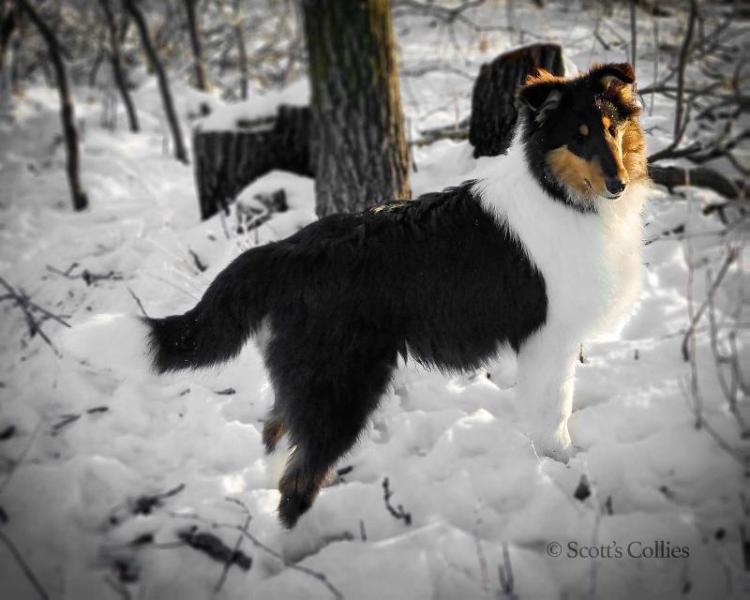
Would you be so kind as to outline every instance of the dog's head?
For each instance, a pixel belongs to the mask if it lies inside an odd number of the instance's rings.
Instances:
[[[644,137],[638,122],[640,109],[636,99],[634,72],[629,63],[596,65],[587,73],[572,79],[557,77],[543,70],[528,77],[520,92],[525,120],[524,140],[529,158],[544,183],[565,195],[573,203],[591,206],[596,199],[614,200],[620,197],[630,184],[647,178]]]

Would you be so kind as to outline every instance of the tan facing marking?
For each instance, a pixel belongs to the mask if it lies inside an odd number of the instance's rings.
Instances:
[[[547,154],[547,161],[552,172],[556,179],[583,198],[590,198],[596,195],[604,195],[606,190],[604,177],[597,161],[587,161],[571,152],[566,145],[551,151]]]
[[[284,420],[279,415],[274,415],[269,418],[264,425],[262,435],[263,442],[268,452],[272,452],[275,448],[278,442],[287,430]]]
[[[631,182],[638,181],[642,181],[648,179],[644,136],[638,123],[633,120],[628,120],[625,125],[622,135],[622,162],[625,169]]]
[[[579,133],[584,136],[588,136],[589,134],[589,129],[587,125],[583,124],[579,126]]]
[[[564,77],[560,76],[556,76],[542,68],[537,68],[535,73],[527,76],[524,85],[531,85],[546,82],[567,82],[568,80]]]
[[[604,89],[609,93],[613,95],[623,104],[635,108],[636,113],[640,112],[640,108],[633,106],[636,101],[636,95],[633,85],[623,82],[615,77],[609,76],[605,76],[601,80]]]

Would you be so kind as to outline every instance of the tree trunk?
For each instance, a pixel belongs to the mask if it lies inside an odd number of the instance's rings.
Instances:
[[[278,109],[277,115],[246,122],[237,123],[237,129],[229,131],[201,131],[196,129],[193,141],[196,183],[202,218],[207,219],[221,210],[227,210],[228,204],[251,182],[273,169],[281,169],[307,176],[313,175],[310,162],[310,109],[306,107],[294,107],[281,105]]]
[[[164,108],[173,139],[175,159],[189,165],[187,151],[183,140],[178,118],[174,106],[166,74],[151,39],[145,17],[137,5],[136,0],[123,0],[124,5],[132,17],[138,30],[144,50],[157,77]]]
[[[128,88],[127,78],[122,63],[119,33],[115,18],[110,4],[110,0],[99,0],[104,13],[110,39],[110,57],[114,79],[123,101],[128,117],[129,127],[132,132],[139,132],[139,127],[137,113]]]
[[[194,62],[195,82],[195,86],[199,89],[205,91],[209,89],[202,49],[196,9],[197,0],[184,0],[184,3],[187,15],[187,22]]]
[[[518,115],[516,103],[516,96],[518,88],[530,74],[540,67],[556,75],[564,75],[561,47],[555,44],[535,44],[514,50],[499,56],[489,63],[482,65],[472,93],[472,109],[469,133],[469,141],[474,147],[474,157],[495,156],[504,153],[508,148],[512,140]]]
[[[17,15],[14,4],[9,0],[0,0],[0,119],[13,120],[13,87],[12,83],[13,51],[12,41],[17,28]]]
[[[99,39],[96,53],[88,79],[88,86],[92,88],[96,87],[96,82],[101,65],[105,55],[105,48],[104,50],[106,34],[103,31]]]
[[[630,62],[634,71],[636,67],[637,53],[637,0],[630,0],[630,31],[631,35],[630,50],[631,57]]]
[[[20,7],[25,10],[45,41],[55,70],[61,105],[61,119],[66,148],[67,164],[67,173],[74,209],[78,211],[85,209],[88,205],[87,197],[80,182],[78,137],[75,122],[74,108],[70,93],[66,70],[63,60],[61,47],[55,35],[29,0],[18,0]]]
[[[241,96],[243,100],[248,98],[249,89],[248,72],[248,60],[242,25],[240,0],[235,0],[234,13],[234,20],[233,29],[238,51],[238,57],[240,74]]]
[[[354,212],[389,200],[410,198],[409,178],[409,153],[405,139],[389,0],[304,0],[302,4],[309,59],[309,71],[312,95],[313,141],[313,164],[316,175],[316,210],[319,216],[340,212]]]

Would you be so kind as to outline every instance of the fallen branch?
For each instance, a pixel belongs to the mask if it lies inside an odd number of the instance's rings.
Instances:
[[[16,305],[22,310],[29,329],[30,338],[38,333],[43,340],[47,343],[57,356],[63,356],[42,329],[42,325],[46,319],[54,320],[66,327],[71,328],[70,324],[66,322],[62,316],[57,315],[38,305],[31,300],[20,288],[16,290],[4,279],[0,276],[0,284],[9,292],[0,299],[5,300],[7,299],[14,300]],[[37,319],[33,312],[41,313],[42,319]]]
[[[143,495],[137,498],[133,504],[132,514],[141,514],[148,515],[156,507],[161,506],[163,500],[172,497],[176,495],[185,489],[185,484],[181,483],[174,488],[166,492],[149,495]]]
[[[61,415],[61,419],[51,427],[50,435],[55,436],[64,428],[80,419],[83,413],[70,413]],[[90,415],[104,413],[110,409],[106,406],[96,406],[85,411],[85,413]]]
[[[236,563],[245,570],[250,569],[251,560],[248,556],[250,563],[247,568],[245,568],[237,562],[239,556],[245,556],[240,550],[240,546],[242,542],[244,535],[247,531],[252,517],[248,514],[243,525],[242,530],[236,541],[235,545],[231,554],[226,561],[219,580],[214,588],[214,594],[218,593],[222,588],[232,564]]]
[[[288,562],[282,554],[274,550],[261,541],[248,531],[239,525],[226,524],[213,522],[194,514],[170,513],[173,518],[190,519],[202,522],[214,528],[230,529],[238,531],[256,547],[264,551],[271,556],[279,560],[286,567],[305,574],[321,582],[331,593],[336,600],[343,600],[344,596],[328,579],[325,574],[310,568]],[[242,508],[246,515],[250,515],[247,507],[240,501],[234,498],[227,498]]]
[[[49,596],[44,588],[29,566],[16,546],[1,530],[0,532],[0,540],[6,547],[10,553],[38,594],[40,598],[47,600]]]
[[[32,447],[36,439],[38,434],[41,430],[43,424],[43,420],[40,420],[29,438],[28,442],[19,456],[16,460],[11,462],[10,470],[0,485],[0,495],[6,489],[13,477],[19,465],[22,464]]]
[[[50,433],[53,436],[57,435],[61,430],[70,424],[80,419],[81,415],[79,414],[67,414],[62,416],[61,420],[57,424],[53,425]]]
[[[498,572],[501,589],[504,597],[508,598],[510,600],[517,600],[518,597],[514,590],[514,579],[507,542],[503,541],[502,545],[503,553],[503,564],[498,566]]]
[[[201,259],[197,253],[193,249],[187,248],[193,260],[195,266],[201,273],[206,271],[208,267]]]
[[[679,186],[691,185],[711,189],[728,198],[736,199],[744,196],[743,183],[733,181],[715,170],[703,167],[688,169],[672,166],[667,167],[649,164],[648,173],[653,182],[665,186],[669,189]]]
[[[128,291],[136,303],[139,309],[143,315],[144,317],[149,318],[149,316],[146,311],[143,304],[140,299],[133,291],[131,288],[128,288]]]
[[[246,571],[250,569],[252,564],[252,558],[248,556],[243,552],[236,549],[234,551],[228,546],[218,537],[211,533],[202,532],[198,531],[198,527],[194,525],[188,529],[178,532],[178,538],[189,546],[205,554],[211,558],[217,561],[225,564],[225,571],[230,565],[234,564]],[[221,583],[223,583],[224,573],[222,577]]]
[[[0,441],[4,441],[9,439],[15,435],[17,431],[15,425],[10,425],[0,431]]]
[[[123,279],[123,275],[113,270],[103,274],[93,273],[85,269],[81,272],[73,275],[73,271],[80,265],[74,261],[66,271],[62,271],[47,264],[46,269],[50,272],[62,276],[68,279],[80,279],[84,281],[88,287],[102,280],[111,280],[118,281]]]
[[[455,124],[448,125],[419,131],[421,138],[412,142],[413,145],[420,146],[428,145],[442,139],[449,139],[457,141],[462,141],[468,139],[469,135],[469,119],[465,118]]]
[[[394,493],[390,490],[388,477],[385,477],[382,484],[384,492],[384,500],[386,508],[391,515],[396,519],[403,520],[406,525],[411,525],[412,520],[411,513],[405,511],[402,505],[399,504],[395,509],[390,503],[390,499]]]

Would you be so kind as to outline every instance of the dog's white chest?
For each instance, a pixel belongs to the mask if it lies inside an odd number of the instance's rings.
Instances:
[[[597,212],[583,213],[549,197],[535,181],[521,160],[494,181],[490,178],[478,184],[485,207],[504,223],[524,248],[544,279],[547,298],[547,317],[545,325],[556,328],[566,338],[579,342],[593,333],[609,328],[624,316],[638,297],[640,286],[641,211],[643,190],[635,187],[618,200],[599,207]],[[505,159],[514,162],[511,155]]]

